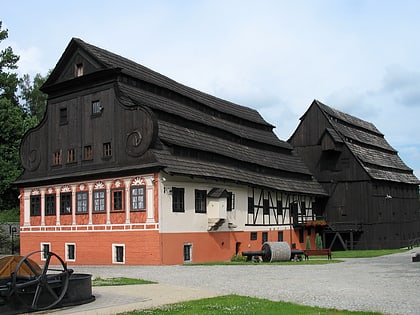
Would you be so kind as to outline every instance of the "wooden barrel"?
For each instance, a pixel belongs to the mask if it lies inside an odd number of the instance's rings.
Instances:
[[[289,261],[291,257],[291,250],[289,244],[286,242],[265,242],[262,247],[262,251],[263,253],[262,258],[264,262]]]

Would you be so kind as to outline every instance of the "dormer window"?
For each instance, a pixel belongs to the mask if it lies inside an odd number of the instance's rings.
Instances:
[[[82,63],[78,63],[77,65],[76,63],[75,72],[75,76],[78,77],[82,76],[84,73],[83,65]]]

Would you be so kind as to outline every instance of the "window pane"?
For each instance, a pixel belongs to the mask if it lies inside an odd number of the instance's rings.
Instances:
[[[79,192],[81,193],[77,193],[76,197],[77,201],[77,205],[76,212],[79,213],[87,213],[88,211],[88,193],[86,192]]]
[[[100,115],[103,109],[99,100],[97,100],[92,102],[92,114],[98,115],[99,113]]]
[[[30,199],[30,212],[31,216],[39,216],[40,214],[40,196],[31,196]]]
[[[172,190],[172,202],[173,212],[184,212],[184,188],[179,188],[173,187]]]
[[[206,201],[207,191],[205,190],[195,190],[195,212],[198,213],[206,213]]]
[[[65,193],[60,195],[60,214],[71,214],[71,193]]]
[[[56,198],[55,194],[47,194],[45,197],[45,203],[46,203],[45,207],[46,207],[45,211],[45,215],[55,215],[56,213],[56,206],[55,202]]]
[[[75,245],[73,244],[67,244],[67,260],[74,260],[75,258]]]
[[[145,187],[143,186],[140,186],[136,187],[132,187],[131,192],[131,206],[132,204],[131,210],[144,210],[145,208]]]
[[[93,158],[93,153],[92,146],[89,145],[84,147],[84,157],[83,155],[84,160],[92,160]]]
[[[122,210],[122,203],[123,199],[122,195],[123,195],[122,191],[114,191],[113,194],[113,210]]]
[[[100,212],[105,211],[105,191],[94,191],[94,209],[92,209],[96,212]]]

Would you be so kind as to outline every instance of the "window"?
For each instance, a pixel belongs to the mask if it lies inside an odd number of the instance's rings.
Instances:
[[[51,249],[50,248],[50,243],[41,243],[41,260],[45,261],[48,257],[47,253],[49,253]]]
[[[65,253],[66,261],[75,261],[75,244],[73,243],[66,243],[65,246]]]
[[[173,212],[184,212],[184,188],[180,188],[172,187],[172,206]]]
[[[131,210],[134,211],[145,210],[145,186],[136,186],[131,188]]]
[[[82,76],[84,73],[84,68],[82,63],[78,63],[77,65],[76,63],[75,70],[75,76],[78,77]]]
[[[250,235],[250,240],[257,240],[257,232],[251,232]]]
[[[304,231],[305,230],[301,229],[299,231],[299,243],[304,243]]]
[[[113,257],[112,260],[113,263],[118,263],[122,264],[125,263],[125,245],[123,244],[113,244],[112,251],[113,251],[112,256]]]
[[[67,108],[65,107],[61,108],[60,107],[59,116],[60,114],[59,118],[59,121],[60,125],[67,124],[68,122],[68,117]]]
[[[262,232],[262,244],[263,244],[268,241],[268,232]]]
[[[119,211],[123,209],[123,191],[121,190],[115,190],[117,191],[113,191],[112,196],[113,200],[112,203],[113,205],[112,210],[115,211]]]
[[[92,160],[93,158],[93,153],[92,146],[90,145],[86,145],[88,146],[84,146],[83,157],[84,160]]]
[[[227,211],[232,211],[235,207],[235,194],[231,193],[233,192],[228,192],[227,201]]]
[[[269,215],[270,212],[268,211],[270,210],[269,203],[269,199],[263,199],[263,214],[265,215]]]
[[[277,214],[278,216],[282,216],[283,214],[282,200],[277,200]]]
[[[92,115],[100,115],[102,113],[103,107],[102,108],[100,101],[98,100],[96,100],[92,102]]]
[[[278,240],[279,242],[283,242],[283,231],[279,231],[278,234]]]
[[[56,205],[55,203],[56,199],[56,195],[54,194],[49,194],[45,195],[45,215],[49,216],[50,215],[55,215],[56,213]]]
[[[67,155],[67,163],[72,163],[76,161],[76,156],[75,149],[73,148],[71,149],[69,149]]]
[[[55,152],[53,154],[53,165],[61,165],[61,150],[59,150]]]
[[[60,195],[60,214],[71,214],[71,193],[64,193]]]
[[[300,209],[302,216],[306,216],[307,214],[305,201],[301,201],[300,205]]]
[[[252,197],[248,197],[248,214],[254,214],[254,198]]]
[[[95,212],[104,212],[105,210],[105,191],[103,190],[98,190],[93,192],[93,201],[94,205],[93,210]]]
[[[192,244],[188,243],[186,244],[184,244],[183,250],[184,262],[191,262],[192,260]]]
[[[76,213],[87,213],[88,211],[88,193],[86,192],[78,192],[76,195]]]
[[[112,156],[111,144],[109,141],[108,143],[104,143],[103,146],[103,156],[106,158],[108,158]]]
[[[35,195],[37,196],[31,196],[30,199],[30,215],[33,216],[39,216],[40,214],[41,206],[40,202],[41,200],[39,195]]]
[[[195,213],[206,213],[206,199],[207,191],[205,190],[197,190],[196,188],[195,193]]]

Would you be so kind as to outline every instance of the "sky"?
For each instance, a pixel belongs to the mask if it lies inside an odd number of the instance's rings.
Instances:
[[[55,66],[71,39],[75,37],[128,58],[188,86],[229,101],[256,109],[266,121],[275,126],[275,133],[281,140],[288,140],[299,123],[299,119],[315,99],[337,109],[372,123],[385,135],[385,139],[397,150],[400,157],[420,179],[420,133],[418,129],[420,114],[420,1],[362,0],[253,1],[243,0],[189,0],[146,1],[140,0],[98,1],[0,0],[2,29],[8,29],[9,38],[0,43],[0,51],[9,45],[20,58],[17,72],[33,76],[37,73],[44,75]]]

